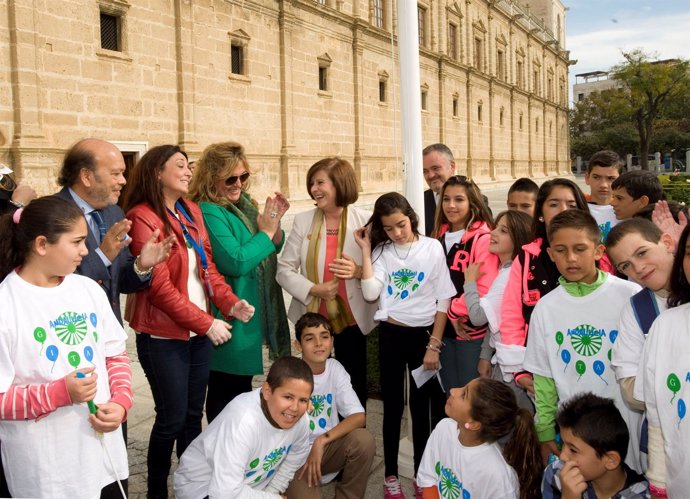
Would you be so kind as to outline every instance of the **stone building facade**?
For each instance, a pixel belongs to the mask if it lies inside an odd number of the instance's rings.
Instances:
[[[0,0],[0,157],[43,193],[53,192],[56,173],[65,149],[87,135],[116,142],[131,164],[148,148],[163,143],[179,143],[194,158],[212,141],[235,140],[245,144],[256,179],[253,192],[259,197],[278,188],[297,201],[306,199],[305,174],[310,164],[327,155],[340,155],[352,161],[358,172],[363,192],[371,195],[401,187],[396,3],[389,0],[63,0]],[[445,142],[454,150],[461,170],[481,182],[526,176],[541,177],[569,173],[567,102],[568,53],[564,48],[565,9],[559,0],[418,0],[423,143]]]

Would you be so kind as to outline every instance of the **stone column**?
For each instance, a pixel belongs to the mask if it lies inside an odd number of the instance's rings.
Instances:
[[[365,28],[364,23],[360,18],[355,18],[352,27],[353,38],[352,43],[353,56],[352,63],[354,119],[354,167],[359,184],[357,189],[362,192],[362,158],[364,154],[362,135],[364,128],[364,119],[362,111],[364,95],[362,72],[363,42],[363,31]]]
[[[174,4],[175,20],[177,91],[178,119],[178,143],[183,150],[198,150],[198,142],[196,138],[195,95],[195,82],[193,52],[194,53],[193,11],[191,2],[183,0],[175,0]]]
[[[291,11],[291,2],[287,0],[279,0],[279,7],[280,82],[281,110],[281,138],[280,161],[280,191],[289,198],[291,194],[291,187],[289,171],[289,161],[291,153],[295,148],[294,143],[293,82],[291,66],[292,54],[292,31],[296,17]]]

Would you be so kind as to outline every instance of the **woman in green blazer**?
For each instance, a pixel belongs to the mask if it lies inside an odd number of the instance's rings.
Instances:
[[[284,235],[280,225],[281,218],[289,207],[289,201],[281,194],[267,198],[264,211],[260,213],[256,202],[248,193],[250,171],[243,147],[234,141],[208,145],[197,162],[190,190],[190,198],[200,205],[211,242],[214,262],[234,291],[256,307],[256,312],[248,323],[233,322],[232,337],[230,341],[214,348],[206,404],[207,419],[210,423],[236,395],[251,390],[253,375],[263,374],[262,343],[266,342],[273,358],[290,354],[290,337],[282,291],[275,279],[278,253],[284,242]],[[223,319],[222,315],[214,308],[217,317]]]

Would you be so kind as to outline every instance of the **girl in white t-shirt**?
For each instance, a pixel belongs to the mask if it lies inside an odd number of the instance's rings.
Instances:
[[[670,308],[659,315],[653,323],[644,346],[634,386],[634,398],[644,402],[648,421],[648,468],[646,474],[650,484],[651,497],[686,498],[690,489],[690,454],[687,450],[690,439],[690,416],[688,412],[690,399],[690,225],[683,230],[679,240],[670,278],[671,291],[668,302]]]
[[[125,442],[118,429],[132,403],[131,372],[125,344],[126,334],[113,313],[107,298],[100,286],[89,278],[72,274],[87,252],[85,242],[88,232],[84,215],[74,203],[55,196],[34,199],[28,206],[0,219],[0,298],[3,316],[0,326],[0,435],[3,463],[12,497],[89,498],[125,496],[119,481],[126,481],[128,470]]]
[[[404,374],[406,367],[411,371],[423,365],[426,370],[439,369],[439,357],[449,301],[456,293],[445,262],[445,254],[439,241],[419,234],[417,229],[418,217],[405,198],[397,193],[387,193],[376,201],[373,214],[366,227],[355,231],[355,239],[362,249],[363,261],[362,293],[365,299],[371,301],[379,300],[379,307],[375,317],[379,322],[379,356],[383,405],[383,436],[385,469],[384,498],[403,499],[398,478],[397,459],[404,402]],[[410,376],[410,397],[409,402],[412,425],[415,472],[418,466],[430,432],[443,415],[444,396],[437,379],[431,379],[418,388]]]
[[[540,490],[542,468],[537,436],[529,412],[518,408],[515,397],[511,389],[499,381],[486,378],[479,378],[473,380],[464,387],[451,389],[445,410],[449,418],[442,420],[430,436],[417,475],[417,483],[422,489],[424,499],[436,499],[440,497],[510,499],[530,499],[541,497]],[[497,440],[510,437],[502,449]]]

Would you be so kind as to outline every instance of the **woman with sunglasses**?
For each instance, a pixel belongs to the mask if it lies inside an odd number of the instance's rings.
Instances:
[[[296,216],[284,249],[279,258],[276,280],[293,297],[288,313],[289,318],[294,324],[306,311],[318,313],[330,319],[334,326],[335,333],[334,342],[335,356],[351,377],[352,385],[363,407],[366,407],[367,391],[367,362],[365,337],[375,326],[373,318],[378,304],[366,302],[363,297],[360,280],[362,275],[362,251],[355,241],[354,231],[366,224],[372,213],[352,206],[358,199],[356,175],[350,162],[337,157],[321,159],[309,168],[306,177],[307,192],[315,202],[315,208]]]
[[[232,326],[228,323],[232,318],[247,322],[253,317],[254,307],[237,297],[215,266],[210,242],[199,206],[184,198],[188,193],[191,177],[186,154],[176,145],[163,145],[150,149],[134,167],[128,179],[129,184],[124,207],[131,224],[131,253],[136,256],[154,231],[160,230],[159,241],[174,234],[175,241],[168,260],[154,267],[150,287],[127,297],[126,319],[136,332],[137,353],[154,397],[156,415],[149,442],[147,459],[148,477],[147,498],[168,498],[167,483],[174,446],[179,458],[191,442],[200,434],[203,406],[208,380],[212,348],[230,340]],[[211,306],[222,313],[213,313]]]
[[[450,389],[464,386],[479,375],[477,368],[484,336],[488,333],[488,326],[486,322],[475,324],[470,320],[464,294],[464,286],[466,282],[474,284],[480,296],[484,296],[498,274],[499,266],[498,257],[489,251],[493,220],[477,185],[470,179],[463,175],[455,175],[448,178],[441,189],[439,206],[436,213],[433,237],[440,239],[446,254],[446,260],[457,294],[451,301],[443,341],[440,347],[441,379],[447,394]]]
[[[242,145],[232,142],[211,144],[205,149],[197,162],[190,190],[190,198],[199,204],[208,230],[215,261],[219,271],[234,291],[256,307],[255,315],[247,324],[234,324],[232,340],[213,349],[206,405],[206,417],[210,423],[236,395],[252,390],[252,376],[263,374],[262,345],[265,338],[272,358],[290,355],[290,335],[282,292],[275,279],[278,253],[284,242],[284,234],[281,228],[281,219],[289,207],[289,201],[280,193],[267,198],[263,212],[258,209],[257,202],[249,195],[250,175],[249,164]],[[222,314],[214,308],[217,317],[222,319]]]

